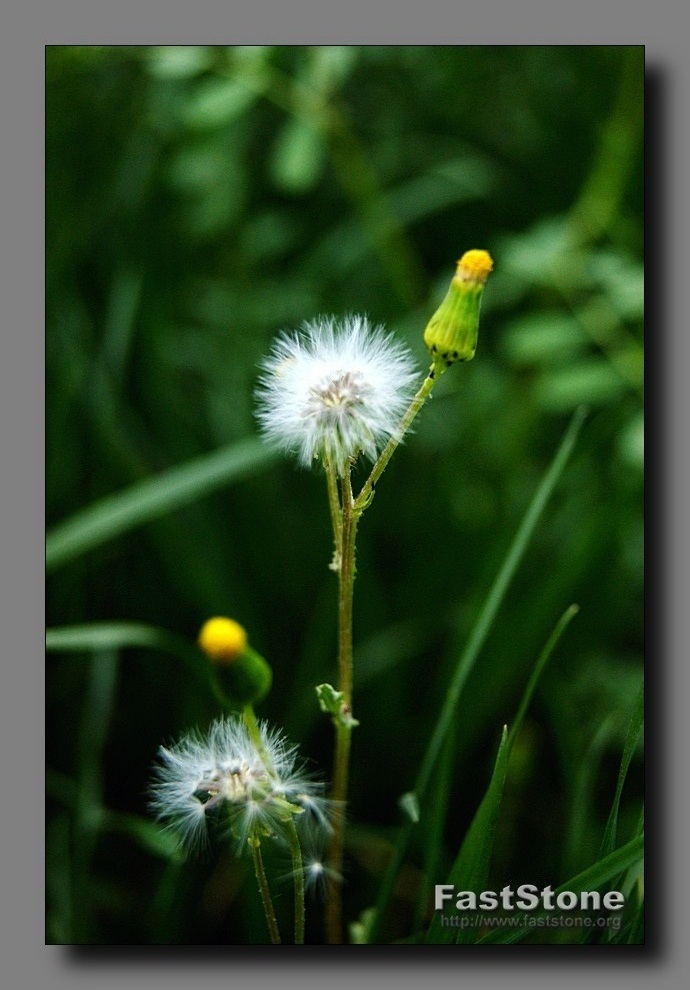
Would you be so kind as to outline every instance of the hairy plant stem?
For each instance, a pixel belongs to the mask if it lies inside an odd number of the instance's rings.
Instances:
[[[387,466],[393,454],[397,448],[430,394],[436,382],[447,368],[442,361],[436,360],[432,364],[426,377],[395,430],[384,447],[354,503],[355,512],[359,514],[368,506],[373,495],[375,485]]]
[[[261,845],[257,835],[254,831],[247,841],[252,850],[255,873],[257,880],[272,944],[281,944],[281,938],[261,854]]]
[[[295,944],[303,944],[305,928],[305,905],[303,864],[300,843],[293,817],[289,816],[286,820],[286,828],[293,869],[295,899],[294,918],[295,934]],[[263,742],[253,706],[249,704],[243,708],[243,717],[253,742],[260,754],[266,768],[270,774],[274,773],[271,763]],[[265,912],[266,902],[261,880],[257,871]],[[258,846],[254,847],[253,840],[249,840],[255,855],[255,871]],[[271,909],[270,896],[267,885],[265,889]],[[272,937],[271,923],[267,911],[267,918]],[[260,862],[261,873],[264,868]],[[260,860],[260,850],[258,854]]]
[[[336,468],[329,462],[325,462],[325,467],[330,511],[334,536],[334,557],[330,566],[332,570],[339,571],[342,557],[342,532],[343,522],[338,489]]]
[[[252,741],[260,755],[263,762],[268,772],[273,774],[273,770],[270,759],[266,751],[253,707],[251,704],[246,704],[242,711],[242,716]]]
[[[329,883],[326,910],[326,937],[329,944],[342,944],[344,939],[342,920],[342,897],[341,886],[337,878],[342,872],[344,843],[345,803],[347,799],[352,724],[352,688],[353,680],[352,623],[353,589],[355,573],[355,540],[358,515],[355,511],[349,465],[341,481],[342,495],[339,582],[338,627],[338,690],[344,695],[340,715],[334,718],[336,734],[332,795],[336,809],[329,851],[329,861],[334,877]]]
[[[334,719],[336,735],[332,794],[336,809],[329,852],[329,863],[333,871],[333,878],[329,882],[325,917],[326,937],[328,944],[341,944],[345,941],[342,917],[342,888],[338,879],[342,874],[344,851],[345,810],[347,798],[352,728],[355,724],[352,714],[353,668],[353,599],[356,531],[359,518],[371,501],[375,485],[445,368],[442,362],[434,361],[426,377],[378,459],[357,498],[353,496],[350,467],[345,471],[341,481],[341,501],[338,500],[337,483],[334,469],[326,464],[329,501],[334,531],[336,551],[333,566],[339,576],[338,621],[338,690],[343,696],[341,711]]]
[[[287,823],[287,834],[292,862],[294,885],[294,944],[304,944],[305,930],[305,905],[304,872],[301,847],[294,820],[291,816]]]

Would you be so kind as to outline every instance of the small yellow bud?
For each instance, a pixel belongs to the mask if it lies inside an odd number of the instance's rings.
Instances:
[[[481,299],[486,281],[493,268],[493,260],[486,250],[474,249],[464,253],[457,263],[457,270],[445,298],[430,320],[424,332],[424,340],[435,362],[447,366],[459,361],[467,361],[473,358],[476,350]]]
[[[208,620],[201,629],[198,638],[198,644],[201,650],[214,662],[222,664],[233,662],[244,653],[247,647],[247,634],[245,629],[233,619],[222,617],[215,617]]]
[[[272,681],[272,671],[266,660],[249,645],[246,630],[235,620],[224,617],[212,617],[201,627],[197,642],[199,647],[212,662],[210,669],[212,685],[217,697],[225,704],[236,709],[255,703],[264,698],[270,689]]]

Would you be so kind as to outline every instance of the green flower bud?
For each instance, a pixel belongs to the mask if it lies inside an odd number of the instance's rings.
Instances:
[[[457,263],[457,270],[444,300],[429,321],[424,333],[424,341],[435,362],[449,366],[454,363],[471,360],[474,356],[477,344],[480,306],[486,280],[493,268],[492,258],[486,250],[475,249],[466,252]]]

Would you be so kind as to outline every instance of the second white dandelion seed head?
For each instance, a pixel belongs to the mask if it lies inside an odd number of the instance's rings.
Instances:
[[[254,739],[240,717],[227,717],[213,722],[205,739],[193,731],[171,747],[161,747],[154,781],[150,789],[150,805],[156,816],[177,839],[182,847],[192,850],[205,844],[209,819],[216,817],[230,828],[241,850],[252,833],[280,838],[290,817],[303,828],[320,829],[326,827],[328,802],[322,797],[322,785],[307,773],[297,760],[297,747],[290,745],[278,730],[269,728],[263,721],[258,724],[259,740]]]

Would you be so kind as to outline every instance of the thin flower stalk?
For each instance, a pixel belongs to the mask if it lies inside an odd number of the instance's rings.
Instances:
[[[256,831],[248,838],[248,843],[252,851],[254,868],[271,941],[274,944],[281,944],[281,937],[266,875],[261,852],[261,843]]]
[[[300,840],[294,820],[290,818],[287,823],[287,829],[286,833],[292,861],[292,871],[294,891],[294,944],[304,944],[305,932],[305,888],[304,865]]]
[[[336,572],[340,571],[340,563],[342,559],[342,512],[338,490],[337,470],[329,461],[324,464],[326,474],[329,505],[334,537],[334,556],[330,568]]]
[[[394,432],[386,443],[354,503],[355,513],[359,515],[368,507],[373,496],[375,486],[404,437],[429,396],[437,380],[446,369],[442,361],[436,360],[432,364],[427,375],[403,416]]]
[[[335,748],[332,795],[338,809],[334,819],[329,852],[329,867],[337,878],[342,872],[344,849],[345,807],[347,799],[352,728],[355,724],[352,714],[353,670],[353,603],[357,517],[355,510],[349,469],[342,477],[342,514],[341,553],[339,576],[338,627],[338,689],[342,696],[341,712],[335,719]],[[338,880],[332,879],[329,884],[326,911],[326,937],[331,944],[339,944],[343,941],[342,920],[342,888]]]

